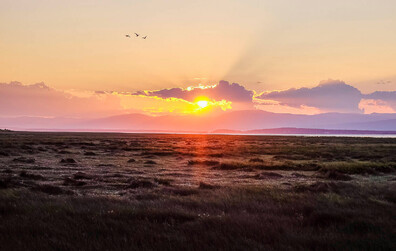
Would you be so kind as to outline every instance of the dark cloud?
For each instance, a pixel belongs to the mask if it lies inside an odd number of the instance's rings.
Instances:
[[[359,103],[362,98],[361,92],[356,88],[338,80],[329,80],[320,83],[317,87],[309,88],[291,89],[283,91],[275,91],[263,93],[255,98],[266,100],[274,100],[280,102],[280,104],[294,107],[309,106],[318,108],[326,112],[362,112],[359,108]]]
[[[242,102],[251,103],[253,96],[253,91],[249,91],[242,86],[236,83],[231,84],[226,81],[221,81],[215,87],[203,89],[199,88],[195,88],[188,90],[180,88],[176,88],[166,89],[155,91],[145,91],[147,92],[140,91],[133,94],[135,95],[139,95],[154,96],[166,99],[167,98],[176,98],[183,99],[188,101],[193,102],[197,97],[204,96],[211,99],[216,101],[225,100],[233,102]]]

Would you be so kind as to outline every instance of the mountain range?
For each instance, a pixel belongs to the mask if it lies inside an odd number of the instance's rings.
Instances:
[[[0,128],[6,128],[15,130],[72,131],[118,131],[135,132],[139,131],[162,132],[215,132],[220,129],[240,131],[280,128],[305,128],[318,129],[351,130],[396,131],[396,114],[380,114],[376,113],[370,114],[342,113],[326,113],[314,115],[303,115],[279,113],[275,113],[258,110],[239,111],[225,112],[219,115],[187,115],[183,116],[179,115],[153,116],[141,114],[125,114],[121,115],[95,119],[34,117],[13,117],[15,118],[0,117]]]

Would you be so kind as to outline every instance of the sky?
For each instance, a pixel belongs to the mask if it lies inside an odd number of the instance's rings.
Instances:
[[[261,109],[274,112],[309,114],[330,112],[367,113],[377,112],[392,113],[396,112],[396,31],[396,2],[392,0],[351,0],[345,1],[285,0],[269,1],[263,0],[169,1],[149,0],[142,1],[72,0],[65,1],[49,0],[0,0],[0,116],[87,116],[96,117],[133,112],[155,115],[167,114],[210,113],[247,109]],[[206,101],[206,105],[198,105],[198,101]],[[141,37],[133,37],[136,31]],[[147,35],[147,39],[140,38]]]

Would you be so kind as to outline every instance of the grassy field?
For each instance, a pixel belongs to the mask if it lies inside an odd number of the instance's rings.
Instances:
[[[396,139],[385,138],[251,136],[134,134],[0,132],[0,250],[244,250],[396,250]]]

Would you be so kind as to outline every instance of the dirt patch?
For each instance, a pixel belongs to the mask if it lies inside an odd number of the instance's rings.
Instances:
[[[212,166],[219,165],[220,163],[219,161],[211,160],[189,160],[188,163],[188,165],[197,165]]]
[[[93,177],[92,176],[87,174],[83,172],[78,172],[74,174],[73,177],[73,178],[77,180],[82,179],[93,179]]]
[[[20,177],[29,179],[38,180],[45,180],[44,176],[36,174],[29,173],[25,171],[21,171],[19,175]]]
[[[19,158],[15,158],[14,157],[13,162],[17,162],[22,163],[31,164],[35,163],[36,160],[34,158],[18,157]]]
[[[156,178],[155,177],[154,181],[159,184],[162,185],[166,186],[170,186],[173,180],[172,179]]]
[[[65,164],[76,164],[77,163],[76,160],[75,160],[71,158],[64,158],[66,159],[62,159],[61,158],[60,163]]]
[[[343,173],[333,170],[328,170],[322,175],[318,177],[320,177],[326,179],[333,180],[348,181],[352,180],[352,177],[348,176],[350,175],[344,174]]]
[[[283,178],[283,175],[273,172],[263,172],[261,173],[256,175],[255,178],[260,179],[278,179]]]
[[[66,194],[70,195],[74,193],[73,192],[68,190],[62,189],[61,187],[52,185],[45,184],[43,185],[38,185],[32,188],[33,191],[37,191],[45,193],[51,195],[57,195]]]
[[[130,179],[128,183],[127,188],[131,189],[144,188],[153,188],[157,186],[155,183],[149,180],[143,179]]]
[[[96,153],[92,152],[85,152],[84,155],[87,156],[96,156]]]
[[[199,185],[199,189],[215,189],[220,187],[220,186],[209,184],[204,182],[200,182]]]
[[[77,180],[67,177],[64,180],[63,185],[68,186],[83,186],[87,184],[85,181]]]
[[[254,163],[264,163],[264,160],[259,158],[251,158],[253,159],[249,159],[249,162]]]
[[[196,194],[198,194],[199,191],[197,189],[189,188],[176,187],[174,188],[165,188],[162,190],[163,192],[179,196],[188,196]]]

